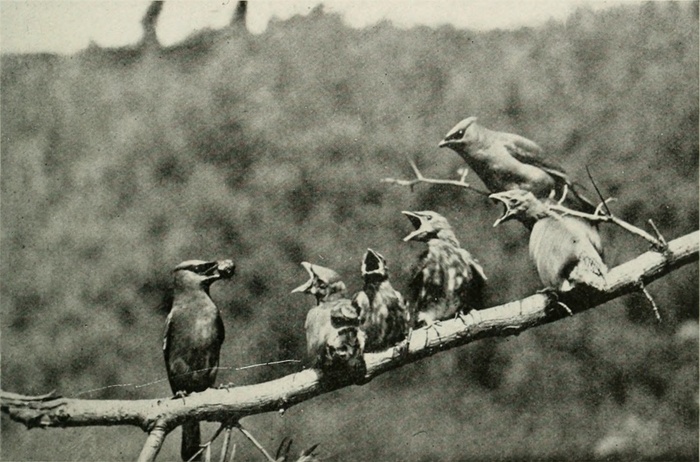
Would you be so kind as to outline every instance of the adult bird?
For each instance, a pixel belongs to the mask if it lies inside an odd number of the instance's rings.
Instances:
[[[359,313],[353,305],[351,300],[346,297],[346,286],[336,272],[328,268],[306,262],[301,262],[309,275],[309,280],[302,285],[292,290],[292,293],[304,293],[312,295],[316,298],[317,305],[308,312],[305,324],[307,344],[307,354],[311,367],[317,367],[326,370],[348,367],[355,368],[361,365],[361,359],[364,347],[364,333],[359,330],[360,319]]]
[[[212,261],[189,260],[181,263],[173,270],[173,296],[172,307],[167,318],[163,343],[163,348],[168,378],[172,391],[178,396],[184,396],[193,392],[202,392],[213,385],[216,377],[219,360],[220,349],[225,337],[223,321],[219,310],[210,297],[209,290],[212,283],[220,279],[229,279],[234,275],[235,266],[232,260]],[[198,422],[185,422],[182,427],[181,458],[186,461],[191,459],[200,449],[200,431]]]
[[[494,131],[479,124],[477,117],[468,117],[452,128],[438,146],[447,147],[458,153],[492,193],[516,189],[531,191],[539,199],[565,200],[564,205],[576,210],[591,213],[595,211],[595,205],[588,199],[579,193],[563,168],[549,159],[544,158],[542,148],[533,141],[516,134]]]
[[[389,280],[388,270],[385,258],[377,252],[371,249],[367,249],[361,267],[361,271],[364,281],[364,288],[354,296],[353,303],[360,311],[360,328],[366,335],[365,351],[370,352],[380,351],[397,344],[405,339],[409,329],[410,315],[402,295],[394,289]]]
[[[559,292],[568,292],[578,286],[589,287],[599,291],[605,290],[607,269],[602,257],[602,247],[599,234],[595,228],[583,220],[569,216],[564,216],[550,210],[548,206],[536,198],[531,192],[523,190],[511,190],[490,195],[490,198],[501,202],[505,207],[503,215],[495,221],[494,226],[511,219],[517,219],[530,229],[529,252],[542,282],[546,288]]]
[[[482,291],[487,278],[480,264],[468,251],[462,248],[446,218],[433,211],[410,212],[404,210],[403,214],[407,216],[416,230],[404,237],[404,241],[418,241],[427,243],[428,249],[420,255],[413,277],[410,283],[411,298],[416,319],[416,326],[426,325],[483,307]]]

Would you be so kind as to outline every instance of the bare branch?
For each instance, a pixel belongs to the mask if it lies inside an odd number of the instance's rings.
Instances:
[[[246,416],[285,409],[319,395],[354,384],[350,375],[329,380],[322,372],[315,369],[308,369],[272,381],[229,389],[210,389],[201,393],[193,393],[184,399],[116,400],[93,400],[71,399],[48,395],[41,397],[29,397],[0,391],[0,408],[14,420],[24,423],[28,427],[69,427],[93,425],[136,425],[149,432],[149,436],[139,458],[142,462],[153,461],[166,434],[184,421],[193,419],[228,423],[237,421]],[[364,354],[366,370],[362,384],[388,371],[448,349],[469,343],[482,338],[513,335],[533,327],[570,317],[565,311],[552,306],[550,298],[545,294],[536,294],[525,298],[487,309],[472,312],[462,318],[440,322],[431,327],[413,330],[407,350],[400,353],[401,345],[382,352]],[[668,243],[666,253],[649,251],[628,262],[611,269],[607,276],[608,290],[589,297],[559,296],[574,315],[628,293],[638,291],[640,282],[646,285],[680,267],[698,260],[698,248],[700,244],[700,232],[696,231]]]
[[[157,424],[151,429],[145,443],[137,460],[137,462],[154,462],[162,446],[165,438],[171,429],[164,423]]]
[[[450,185],[465,188],[487,197],[490,193],[486,191],[476,188],[465,182],[466,177],[468,173],[468,169],[460,169],[460,180],[450,180],[427,178],[421,173],[414,161],[409,161],[415,175],[415,179],[411,180],[407,180],[390,178],[383,178],[380,182],[405,186],[413,188],[416,184],[423,183],[445,185]]]
[[[643,281],[639,281],[639,287],[642,292],[650,303],[654,312],[656,318],[658,322],[661,322],[661,318],[658,307],[655,301],[652,296],[647,289]]]
[[[225,435],[221,450],[220,462],[227,462],[228,450],[230,444],[232,433],[232,426],[227,426],[225,431]],[[235,451],[235,446],[233,450]]]
[[[612,223],[624,229],[629,232],[642,238],[650,242],[655,249],[663,250],[667,245],[647,232],[611,214],[607,214],[599,213],[591,214],[570,209],[559,204],[549,204],[550,209],[561,213],[564,215],[569,215],[583,218],[592,222],[601,222]],[[598,208],[600,211],[601,205],[608,203],[605,200]],[[606,204],[604,208],[608,208]]]
[[[275,460],[264,448],[253,436],[253,435],[239,424],[238,423],[237,427],[242,434],[252,442],[261,453],[265,456],[267,460],[271,462],[275,462]]]

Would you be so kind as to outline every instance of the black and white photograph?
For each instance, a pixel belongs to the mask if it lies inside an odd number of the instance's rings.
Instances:
[[[594,461],[694,462],[700,457],[699,329],[699,1],[627,0],[192,0],[0,0],[0,461],[523,462]]]

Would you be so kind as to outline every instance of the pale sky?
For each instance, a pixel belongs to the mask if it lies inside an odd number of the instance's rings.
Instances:
[[[247,26],[252,33],[262,33],[271,18],[287,19],[295,14],[305,15],[319,3],[324,3],[325,11],[340,13],[346,23],[354,27],[362,27],[386,19],[403,28],[419,24],[434,26],[452,24],[457,27],[484,30],[499,28],[507,29],[525,26],[538,26],[551,18],[563,20],[580,5],[598,10],[626,3],[634,3],[638,0],[415,0],[411,1],[387,0],[255,0],[248,3]],[[0,51],[5,52],[49,52],[72,53],[87,47],[91,40],[102,46],[116,47],[137,43],[142,33],[140,22],[149,4],[150,0],[124,0],[116,1],[94,0],[0,0]],[[230,22],[236,0],[167,0],[158,21],[157,34],[162,45],[169,45],[179,42],[196,31],[206,27],[214,29],[224,27]]]

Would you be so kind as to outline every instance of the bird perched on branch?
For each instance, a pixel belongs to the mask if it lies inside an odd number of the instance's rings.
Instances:
[[[545,287],[560,292],[567,292],[578,286],[590,287],[602,292],[607,287],[606,276],[608,270],[602,258],[602,248],[599,235],[596,229],[584,220],[568,216],[563,216],[549,210],[548,206],[536,198],[531,192],[522,190],[512,190],[489,195],[493,199],[499,201],[505,205],[504,214],[495,222],[494,226],[513,218],[517,219],[531,230],[529,245],[530,255],[535,264],[541,280]]]
[[[315,296],[317,305],[308,312],[305,324],[307,343],[307,351],[311,367],[318,367],[324,369],[334,369],[348,366],[353,368],[358,366],[363,352],[365,336],[363,332],[359,330],[360,319],[358,311],[350,299],[346,298],[346,287],[338,274],[333,270],[306,262],[302,262],[302,266],[306,269],[310,278],[306,283],[294,289],[291,293],[307,293]]]
[[[430,325],[436,321],[447,319],[457,314],[466,313],[473,309],[483,308],[482,291],[487,278],[480,264],[470,253],[461,247],[448,221],[441,215],[432,211],[412,212],[404,211],[403,214],[407,216],[416,230],[404,237],[404,241],[419,241],[427,243],[428,249],[420,257],[410,284],[411,298],[416,319],[416,326],[423,324]]]
[[[211,284],[220,279],[229,279],[234,275],[235,265],[231,260],[211,261],[190,260],[180,263],[173,271],[173,296],[172,307],[167,318],[163,343],[163,348],[168,378],[172,391],[180,397],[193,392],[202,392],[213,385],[217,374],[220,349],[225,337],[223,321],[219,310],[210,297],[209,290]],[[200,449],[200,434],[198,422],[187,422],[183,424],[181,450],[181,458],[186,461],[191,459]]]
[[[353,303],[360,311],[360,326],[366,335],[365,351],[369,352],[380,351],[397,344],[406,338],[409,326],[410,316],[402,295],[391,286],[385,257],[369,248],[363,258],[361,270],[364,281],[364,288],[354,296]]]
[[[498,192],[516,189],[531,191],[536,197],[543,200],[549,198],[558,201],[565,197],[565,205],[573,209],[589,213],[594,212],[595,206],[590,200],[578,193],[574,185],[565,171],[561,166],[544,157],[540,146],[528,139],[516,134],[494,131],[479,125],[476,117],[470,117],[463,120],[450,130],[443,140],[439,143],[438,147],[448,147],[460,155],[491,192]]]

